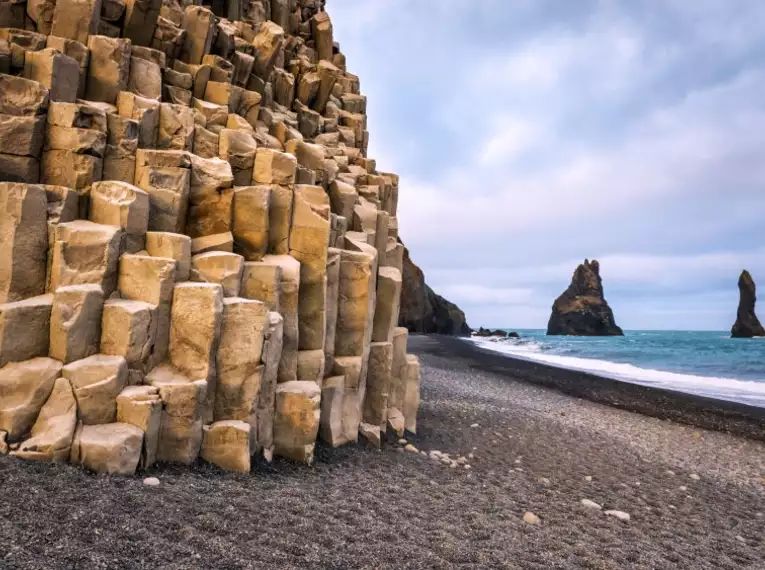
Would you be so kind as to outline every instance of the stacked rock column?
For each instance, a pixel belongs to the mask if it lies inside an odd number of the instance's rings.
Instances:
[[[322,1],[313,0],[233,0],[184,7],[174,0],[110,2],[91,0],[0,0],[0,235],[4,246],[0,254],[0,448],[24,459],[71,462],[99,472],[130,473],[159,461],[193,463],[198,457],[230,470],[248,472],[254,453],[311,463],[317,437],[334,446],[357,441],[359,433],[378,447],[386,432],[414,431],[419,400],[419,364],[406,350],[406,334],[396,327],[401,289],[402,246],[397,241],[398,176],[378,171],[368,152],[366,100],[358,77],[348,72]]]

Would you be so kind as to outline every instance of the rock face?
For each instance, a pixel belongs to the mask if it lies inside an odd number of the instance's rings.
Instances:
[[[376,161],[368,156],[367,103],[358,77],[348,71],[323,0],[183,0],[0,0],[0,291],[0,450],[28,460],[68,462],[99,472],[128,475],[163,461],[190,465],[200,458],[227,470],[249,473],[255,455],[270,461],[276,456],[311,464],[317,437],[337,447],[365,437],[378,446],[389,432],[414,431],[419,403],[419,365],[407,351],[407,331],[398,327],[401,302],[414,306],[417,330],[466,335],[464,314],[429,289],[398,241],[398,175],[378,170]],[[407,277],[416,273],[411,298],[406,298]]]
[[[466,321],[465,314],[459,307],[435,293],[426,283],[423,272],[410,258],[408,249],[404,248],[403,259],[401,302],[398,322],[399,326],[407,328],[411,332],[420,333],[441,334],[453,336],[469,336],[472,331]]]
[[[547,331],[547,335],[600,336],[623,336],[622,330],[616,325],[612,311],[604,298],[602,282],[599,272],[599,263],[595,260],[591,261],[585,260],[575,271],[571,283],[566,291],[555,300]]]
[[[738,282],[738,286],[740,294],[740,298],[736,321],[731,330],[731,336],[734,338],[746,338],[761,337],[765,336],[765,329],[760,322],[755,314],[756,292],[756,286],[749,272],[745,269],[741,275]]]

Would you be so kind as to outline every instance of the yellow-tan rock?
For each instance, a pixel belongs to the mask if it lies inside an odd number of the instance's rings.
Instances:
[[[316,383],[308,381],[291,381],[277,385],[274,424],[274,453],[279,456],[287,458],[310,465],[313,460],[314,447],[319,428],[320,418],[320,406],[321,390]]]
[[[22,443],[18,449],[12,454],[22,459],[52,462],[65,462],[69,460],[71,447],[77,423],[77,407],[70,383],[67,379],[60,377],[55,380],[51,393],[40,412],[31,430],[31,437]]]
[[[404,399],[404,408],[402,411],[404,415],[406,430],[412,433],[416,433],[417,419],[417,414],[420,403],[420,364],[418,358],[414,355],[407,355],[406,375],[406,387]]]
[[[235,240],[235,251],[243,256],[246,261],[260,261],[267,252],[269,237],[269,211],[271,199],[271,186],[267,185],[247,186],[236,188],[234,192],[232,232]]]
[[[237,420],[248,422],[256,431],[256,414],[263,370],[261,359],[265,335],[269,324],[267,307],[261,302],[238,298],[229,298],[223,300],[223,311],[221,331],[216,358],[218,377],[215,399],[214,421]]]
[[[100,352],[104,354],[124,357],[129,368],[141,371],[145,371],[154,347],[157,326],[156,313],[157,306],[145,302],[126,299],[110,299],[104,303],[101,328]]]
[[[78,406],[78,416],[80,421],[87,425],[95,425],[112,423],[116,421],[116,398],[127,384],[128,372],[127,363],[123,357],[98,354],[67,364],[62,370],[62,376],[70,381]]]
[[[171,364],[192,381],[204,380],[207,386],[203,411],[203,419],[210,421],[213,417],[216,384],[215,351],[220,333],[223,309],[223,297],[222,286],[215,284],[186,282],[175,286],[172,305],[169,353]]]
[[[133,475],[140,461],[143,441],[143,431],[134,425],[122,423],[111,423],[96,425],[79,425],[75,433],[71,451],[70,462],[76,465],[80,465],[95,472],[122,475]]]
[[[203,415],[206,400],[207,384],[206,380],[191,380],[170,365],[166,364],[153,369],[146,377],[147,384],[158,388],[162,402],[162,414],[156,460],[160,462],[173,462],[185,464],[192,464],[198,456],[202,441]]]
[[[334,376],[324,380],[322,387],[321,402],[321,413],[319,434],[322,440],[332,446],[335,447],[345,444],[348,440],[345,435],[343,427],[344,401],[345,389],[343,376]]]
[[[277,381],[283,341],[283,319],[279,313],[272,311],[268,315],[268,328],[266,329],[261,359],[263,366],[260,389],[256,413],[256,423],[257,429],[253,450],[262,450],[265,458],[270,461],[273,454],[273,422]]]
[[[159,389],[154,386],[141,385],[126,387],[117,397],[117,422],[136,426],[144,433],[140,464],[142,469],[146,469],[155,463],[159,438],[162,414],[162,402],[159,395]]]
[[[274,264],[259,261],[257,262],[246,262],[244,266],[240,293],[242,297],[260,301],[266,304],[270,311],[280,312],[280,300],[282,272],[281,266]]]
[[[400,300],[402,285],[402,275],[395,267],[380,267],[378,271],[377,286],[377,292],[372,339],[373,342],[392,342],[394,330],[398,323]]]
[[[0,210],[3,214],[0,218],[0,240],[4,246],[0,249],[0,303],[12,302],[44,294],[47,259],[47,200],[45,190],[40,186],[34,185],[0,182]]]
[[[121,227],[125,234],[125,248],[128,253],[133,253],[143,250],[145,245],[145,235],[148,229],[149,215],[149,195],[143,190],[125,182],[112,181],[93,183],[90,194],[90,220],[96,223]]]
[[[280,299],[280,312],[284,320],[283,329],[283,340],[281,357],[279,367],[278,379],[279,383],[297,380],[297,368],[298,334],[299,330],[298,321],[298,311],[300,280],[300,263],[289,255],[268,255],[263,258],[263,263],[278,266],[281,270]]]
[[[193,256],[191,260],[190,281],[210,283],[216,283],[222,286],[224,297],[239,297],[244,263],[242,256],[231,253],[214,251]]]
[[[33,426],[41,409],[52,392],[55,380],[59,377],[61,370],[61,363],[53,359],[40,357],[21,362],[10,363],[0,369],[0,430],[5,431],[10,442],[17,441],[29,432]]]
[[[244,421],[234,420],[222,420],[203,428],[204,436],[200,456],[206,461],[226,470],[241,473],[250,473],[250,450],[251,428],[250,424]]]
[[[11,303],[0,304],[0,367],[10,362],[18,362],[49,355],[50,319],[53,302],[53,295],[43,295]]]
[[[66,364],[86,358],[99,352],[101,331],[102,310],[104,301],[103,291],[99,286],[90,284],[59,287],[54,295],[50,324],[49,356]]]

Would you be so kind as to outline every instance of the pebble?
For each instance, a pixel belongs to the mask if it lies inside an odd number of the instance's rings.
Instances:
[[[745,544],[746,542],[746,540],[741,535],[737,535],[736,538],[738,541]]]
[[[694,473],[690,475],[690,478],[695,481],[699,481],[700,480],[700,476],[697,474]]]
[[[398,440],[398,444],[404,446],[408,444],[408,442],[407,440],[402,438]]]
[[[761,512],[757,512],[755,516],[758,518],[763,518],[765,515]]]
[[[406,451],[414,453],[418,453],[418,449],[413,445],[412,444],[408,444],[404,447],[405,451]]]
[[[593,477],[588,475],[589,476],[585,476],[585,481],[590,482],[593,480]]]
[[[158,478],[154,477],[148,477],[143,480],[143,484],[147,486],[151,486],[153,487],[158,486],[160,485],[160,481]]]
[[[448,465],[452,462],[451,461],[450,459],[446,457],[442,457],[441,460],[442,463]]]
[[[630,515],[626,512],[615,510],[605,510],[605,515],[609,516],[614,517],[623,522],[626,522],[630,520]]]
[[[425,451],[420,451],[421,455],[426,456],[429,454]]]
[[[675,472],[671,470],[667,470],[665,473],[670,476],[674,476],[675,474]]]
[[[430,452],[430,456],[433,457],[440,458],[441,454],[442,455],[440,451],[436,450],[431,450]]]
[[[582,499],[581,502],[582,505],[587,508],[599,510],[602,510],[602,506],[588,499]]]
[[[538,479],[538,482],[546,486],[550,486],[551,484],[550,478],[542,477]]]
[[[454,469],[457,468],[457,464],[456,462],[452,462],[450,465],[450,468]]]
[[[687,491],[687,487],[685,486],[681,486],[680,485],[679,490],[685,492],[683,491]]]
[[[467,458],[470,460],[474,459],[474,455],[472,452],[468,454]]]
[[[474,428],[480,427],[478,423],[474,423],[469,427]]]
[[[519,459],[517,459],[513,462],[516,464],[520,464],[521,462],[521,460]]]
[[[676,506],[671,504],[667,506],[669,507],[668,508],[672,510],[676,510]]]
[[[538,525],[541,523],[541,519],[531,511],[525,513],[523,517],[523,521],[530,525]]]
[[[468,462],[467,458],[463,457],[458,457],[457,459],[457,463],[461,465],[463,465],[467,463]]]
[[[468,464],[465,464],[464,467],[465,470],[470,470],[471,468],[472,467]]]

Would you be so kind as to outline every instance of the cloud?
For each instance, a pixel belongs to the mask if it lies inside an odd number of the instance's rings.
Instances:
[[[608,297],[622,326],[649,328],[725,328],[737,301],[736,278],[745,266],[765,283],[762,219],[765,212],[765,102],[761,95],[765,90],[765,5],[742,3],[734,9],[724,0],[683,1],[615,0],[460,1],[334,0],[330,8],[337,35],[369,98],[370,151],[382,169],[401,173],[399,228],[404,240],[435,290],[465,308],[471,324],[545,326],[552,300],[566,287],[575,266],[586,257],[600,259]]]

